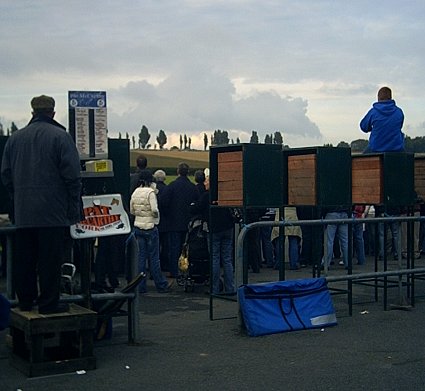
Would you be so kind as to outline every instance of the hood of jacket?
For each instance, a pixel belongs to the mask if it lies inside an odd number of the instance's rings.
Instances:
[[[379,101],[374,103],[373,106],[381,115],[385,116],[389,116],[393,114],[397,109],[397,107],[394,100],[387,100],[385,101]]]

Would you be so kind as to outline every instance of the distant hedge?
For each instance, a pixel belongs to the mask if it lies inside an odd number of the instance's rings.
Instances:
[[[166,174],[168,177],[169,175],[173,176],[177,175],[177,167],[153,167],[149,166],[148,168],[153,174],[156,170],[160,169],[163,170]],[[195,171],[202,169],[203,168],[198,168],[194,167],[196,168],[189,168],[189,175],[194,175]],[[132,174],[133,173],[136,171],[136,168],[132,166],[130,170]]]

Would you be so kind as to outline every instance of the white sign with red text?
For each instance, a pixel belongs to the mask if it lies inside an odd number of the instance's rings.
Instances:
[[[75,239],[81,239],[105,236],[109,236],[123,234],[128,234],[131,230],[131,228],[128,216],[123,206],[122,199],[120,194],[109,194],[105,195],[82,196],[83,203],[84,219],[78,223],[71,226],[71,236]]]

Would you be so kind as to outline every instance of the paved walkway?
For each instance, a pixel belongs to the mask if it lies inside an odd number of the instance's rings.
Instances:
[[[206,287],[197,285],[194,293],[185,293],[179,286],[169,294],[156,294],[153,289],[140,302],[142,340],[140,346],[128,346],[126,318],[114,318],[113,339],[96,343],[95,351],[98,369],[79,375],[75,373],[38,378],[27,378],[8,364],[9,348],[5,345],[6,331],[0,332],[0,391],[19,390],[25,391],[134,390],[310,390],[425,390],[425,298],[418,297],[414,308],[409,311],[392,310],[384,312],[381,291],[377,303],[373,299],[373,288],[354,285],[354,298],[353,317],[348,316],[347,295],[333,295],[338,321],[336,327],[251,338],[241,332],[237,318],[237,305],[233,302],[214,300],[214,318],[229,318],[209,321],[209,296],[205,293]],[[263,268],[259,274],[250,274],[251,281],[271,281],[277,279],[277,272]],[[303,278],[309,275],[305,269],[289,273],[289,278]],[[416,295],[425,295],[425,282],[416,281]],[[389,303],[398,301],[398,289],[389,289]],[[336,265],[330,274],[334,276],[345,272]],[[425,260],[418,260],[417,267],[425,266]],[[368,261],[365,271],[371,269],[371,260]],[[355,272],[364,271],[356,266]]]

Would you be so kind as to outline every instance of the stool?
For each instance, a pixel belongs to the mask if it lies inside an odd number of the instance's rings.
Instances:
[[[78,370],[90,370],[96,368],[96,360],[93,354],[93,338],[97,320],[97,313],[72,303],[68,312],[54,314],[42,315],[35,311],[23,312],[17,308],[11,309],[10,324],[10,333],[12,340],[12,352],[9,360],[10,364],[30,377],[70,372]]]

